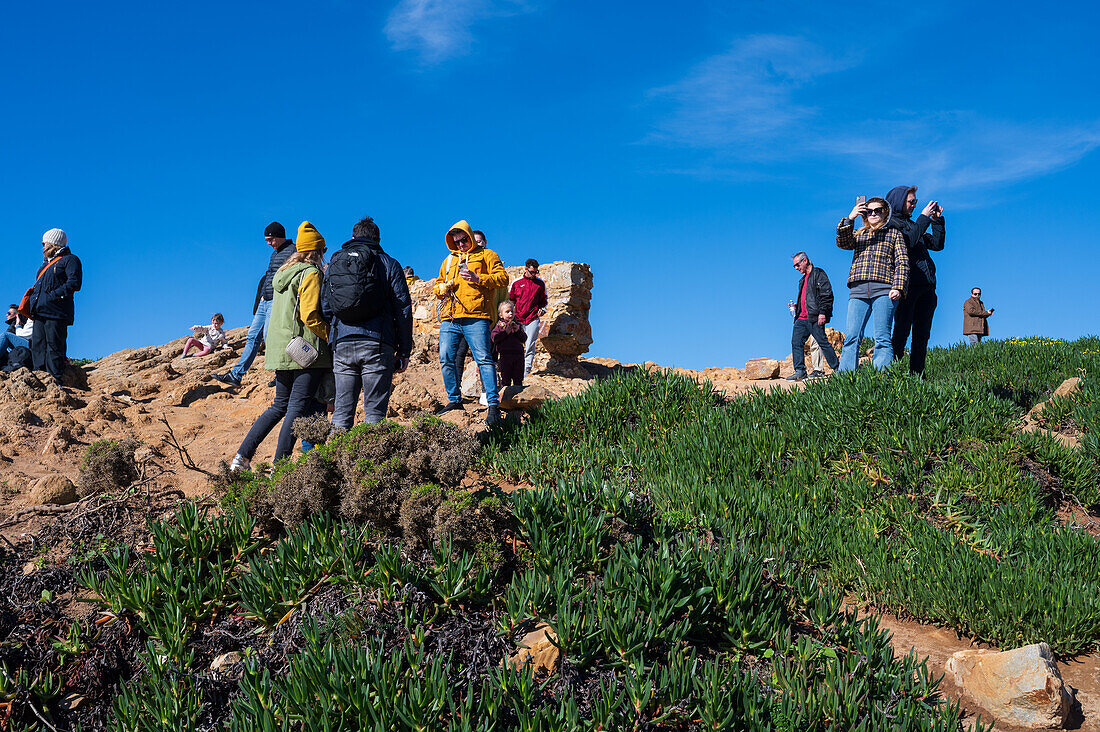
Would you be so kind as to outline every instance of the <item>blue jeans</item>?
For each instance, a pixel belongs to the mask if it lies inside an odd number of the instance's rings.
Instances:
[[[474,318],[460,318],[452,320],[443,320],[440,326],[439,345],[439,356],[442,374],[449,401],[453,403],[461,403],[461,385],[456,374],[456,365],[459,335],[464,338],[479,369],[482,384],[485,390],[488,406],[499,406],[496,367],[491,355],[490,344],[490,323],[488,319]]]
[[[266,331],[270,313],[271,300],[261,300],[257,308],[253,321],[248,330],[246,343],[241,356],[229,373],[236,379],[240,381],[252,364],[266,335]]]
[[[872,321],[873,334],[875,349],[872,363],[875,367],[886,368],[893,360],[892,338],[893,320],[896,302],[885,295],[873,298],[849,298],[845,339],[840,360],[840,371],[855,369],[858,363],[859,349],[868,320]]]

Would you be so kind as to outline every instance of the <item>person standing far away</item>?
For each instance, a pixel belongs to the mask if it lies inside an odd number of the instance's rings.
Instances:
[[[405,266],[403,270],[406,281],[407,287],[411,287],[413,283],[420,279],[415,275],[413,268],[410,266]]]
[[[42,240],[43,263],[38,269],[35,283],[28,294],[27,316],[35,322],[29,343],[34,371],[47,371],[59,386],[63,386],[64,372],[68,365],[67,354],[67,329],[75,322],[74,294],[82,287],[82,265],[80,259],[69,251],[66,233],[57,227],[44,232]]]
[[[477,244],[469,224],[461,219],[448,230],[445,240],[450,253],[442,262],[434,292],[441,301],[440,319],[439,356],[448,402],[438,413],[463,409],[461,398],[461,385],[456,376],[456,360],[459,334],[464,337],[478,366],[488,408],[486,424],[492,426],[500,421],[499,399],[496,368],[491,354],[490,327],[494,312],[494,289],[508,286],[508,276],[498,255],[491,250]]]
[[[892,340],[893,358],[900,360],[912,330],[909,370],[912,375],[922,376],[925,367],[927,348],[933,316],[938,302],[936,292],[936,267],[928,252],[944,250],[945,230],[942,210],[937,201],[930,201],[915,221],[911,217],[917,206],[916,186],[897,186],[885,196],[892,212],[888,227],[899,230],[905,238],[910,264],[910,281],[905,295],[896,305]]]
[[[335,406],[332,421],[336,429],[349,430],[353,424],[358,400],[361,391],[366,423],[378,423],[387,416],[393,376],[406,370],[412,346],[412,308],[405,272],[400,263],[381,248],[379,228],[371,217],[365,217],[354,225],[351,238],[332,257],[325,275],[322,302],[323,315],[331,323],[329,340],[333,350],[333,370],[335,378]]]
[[[320,382],[331,368],[331,353],[328,343],[328,325],[321,314],[321,295],[323,276],[325,240],[310,222],[303,221],[298,230],[296,250],[277,270],[273,278],[273,297],[265,340],[265,369],[275,372],[275,393],[273,402],[256,420],[245,437],[229,468],[235,472],[250,468],[250,463],[260,444],[277,424],[282,421],[274,457],[275,462],[291,454],[295,441],[293,425],[295,418],[317,413],[314,397]],[[308,366],[301,365],[286,349],[298,337],[317,355]]]
[[[811,336],[823,353],[825,359],[835,372],[839,366],[839,360],[825,333],[825,324],[832,318],[833,294],[830,281],[826,273],[812,264],[805,252],[797,252],[792,258],[794,268],[802,274],[794,312],[794,324],[792,334],[792,356],[795,372],[786,380],[799,381],[806,379],[804,345],[807,337]],[[825,373],[815,370],[810,376],[817,378],[824,377]]]
[[[993,313],[995,309],[986,310],[981,298],[981,289],[976,287],[971,290],[971,297],[965,301],[963,310],[964,314],[963,334],[968,337],[970,345],[977,345],[983,337],[988,336],[988,319]]]
[[[541,327],[541,316],[546,313],[548,301],[545,283],[539,276],[539,263],[533,258],[526,261],[524,275],[513,283],[509,291],[509,299],[514,303],[516,319],[523,326],[526,336],[524,363],[524,375],[530,374],[533,366],[534,350]]]
[[[275,274],[291,255],[295,253],[295,244],[293,240],[286,238],[284,226],[278,222],[271,222],[264,231],[265,242],[274,250],[270,255],[267,270],[258,283],[254,311],[254,318],[248,330],[244,349],[236,364],[226,374],[213,374],[212,378],[230,386],[240,386],[244,375],[253,363],[265,338],[274,294],[273,281]]]
[[[874,197],[863,203],[857,203],[849,215],[841,220],[837,227],[837,247],[854,252],[848,279],[849,299],[844,343],[840,360],[840,371],[856,369],[858,362],[858,351],[868,320],[872,321],[875,345],[873,366],[886,368],[893,361],[892,344],[893,316],[897,302],[905,292],[909,276],[908,252],[901,232],[886,226],[890,216],[890,206],[884,198]],[[864,226],[854,232],[854,221],[857,216],[863,216]]]

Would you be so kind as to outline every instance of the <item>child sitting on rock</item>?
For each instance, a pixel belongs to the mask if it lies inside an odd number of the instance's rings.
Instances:
[[[212,317],[210,325],[195,325],[190,328],[195,335],[188,338],[184,345],[182,358],[186,358],[192,355],[201,357],[209,354],[216,348],[228,348],[227,337],[222,327],[224,319],[221,313],[215,313]],[[201,349],[197,352],[189,355],[188,351],[193,347]]]
[[[516,320],[513,303],[506,300],[498,307],[499,319],[491,333],[491,339],[498,356],[498,370],[502,387],[511,385],[522,386],[524,374],[524,360],[526,345],[526,333],[522,325]]]

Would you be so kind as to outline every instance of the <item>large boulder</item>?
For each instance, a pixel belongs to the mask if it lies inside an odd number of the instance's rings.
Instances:
[[[44,505],[65,505],[75,502],[78,498],[75,485],[70,479],[62,475],[52,475],[36,479],[30,486],[28,492],[28,499],[30,503]]]
[[[1039,643],[1008,651],[1000,652],[984,649],[959,651],[946,661],[945,668],[964,692],[992,714],[997,721],[1033,729],[1055,729],[1062,728],[1074,702],[1073,694],[1064,683],[1047,643]]]
[[[541,329],[536,352],[544,352],[560,359],[574,359],[586,352],[593,341],[588,317],[591,303],[592,274],[588,264],[559,261],[540,266],[540,274],[546,283],[548,300],[547,312],[541,319]],[[435,279],[415,281],[410,287],[415,334],[426,334],[438,331],[437,307],[438,302],[433,293]],[[510,284],[523,276],[523,266],[506,267]]]

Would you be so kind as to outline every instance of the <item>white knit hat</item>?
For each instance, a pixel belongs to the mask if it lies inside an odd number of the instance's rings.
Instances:
[[[45,244],[50,244],[59,247],[65,247],[67,243],[67,237],[64,231],[58,228],[53,228],[43,233],[42,242]]]

